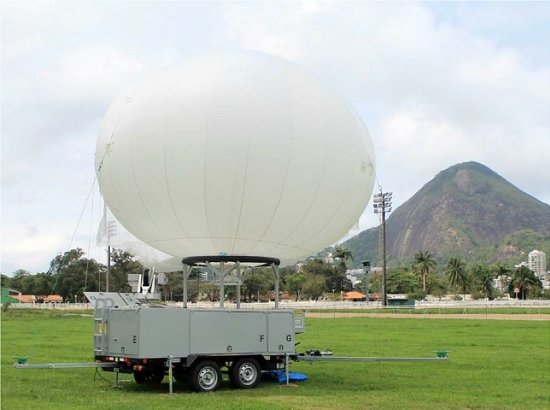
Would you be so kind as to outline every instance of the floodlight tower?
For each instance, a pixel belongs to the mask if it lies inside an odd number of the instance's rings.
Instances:
[[[383,306],[387,306],[386,277],[386,273],[387,269],[386,264],[386,228],[385,230],[386,213],[391,212],[392,208],[392,193],[390,192],[383,193],[380,186],[380,192],[374,195],[373,205],[375,213],[380,215],[381,236],[382,252],[383,271],[382,290],[382,300]]]

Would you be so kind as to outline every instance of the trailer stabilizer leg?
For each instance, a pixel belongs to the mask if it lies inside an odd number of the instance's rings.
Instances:
[[[112,369],[115,374],[115,380],[113,386],[115,388],[121,387],[119,385],[119,369],[120,368],[116,367]]]
[[[285,355],[285,368],[286,382],[286,386],[289,386],[289,355],[287,352]]]
[[[173,356],[169,356],[168,359],[168,367],[169,387],[169,394],[171,395],[173,392]]]

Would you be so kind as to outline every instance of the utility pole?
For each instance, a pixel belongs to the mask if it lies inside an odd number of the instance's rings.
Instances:
[[[381,233],[382,261],[383,265],[382,294],[382,300],[383,306],[387,306],[386,277],[387,272],[386,257],[386,229],[385,225],[386,219],[386,214],[392,211],[392,192],[383,193],[380,186],[380,193],[374,195],[373,207],[375,213],[380,215],[380,226],[381,230],[378,231]]]

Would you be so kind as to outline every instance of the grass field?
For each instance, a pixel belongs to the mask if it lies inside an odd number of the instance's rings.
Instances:
[[[120,389],[113,388],[113,374],[89,369],[13,369],[14,357],[32,356],[31,362],[92,362],[92,318],[72,312],[11,310],[2,313],[2,361],[1,387],[2,409],[178,409],[482,409],[550,409],[550,321],[390,319],[371,317],[336,319],[308,319],[306,325],[307,333],[298,336],[300,352],[311,348],[332,349],[335,355],[356,356],[432,356],[435,349],[452,350],[450,362],[444,363],[319,363],[313,366],[303,363],[292,364],[291,370],[307,373],[309,380],[286,387],[268,381],[251,390],[233,390],[225,383],[217,393],[193,393],[187,385],[175,383],[173,395],[168,395],[168,379],[159,387],[145,387],[136,385],[130,375],[123,375]]]

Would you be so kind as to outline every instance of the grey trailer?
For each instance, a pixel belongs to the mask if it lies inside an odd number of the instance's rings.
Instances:
[[[160,383],[169,371],[177,381],[189,381],[196,391],[212,391],[218,388],[222,379],[222,371],[227,373],[232,386],[239,388],[255,387],[259,382],[262,371],[283,369],[289,358],[296,356],[295,335],[304,331],[304,321],[291,310],[277,308],[269,310],[224,309],[223,305],[218,309],[189,309],[184,299],[184,308],[168,307],[148,298],[147,293],[125,293],[86,292],[87,297],[94,307],[94,356],[98,363],[117,363],[116,367],[104,367],[103,370],[133,374],[137,383]],[[240,280],[239,266],[242,260],[262,266],[272,265],[278,280],[278,260],[270,258],[258,258],[216,256],[212,257],[196,257],[184,262],[190,265],[203,263],[212,268],[215,262],[223,284],[224,277],[237,270],[236,278]],[[189,273],[184,271],[184,281]]]

